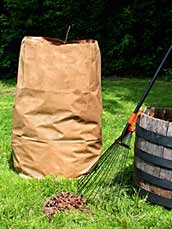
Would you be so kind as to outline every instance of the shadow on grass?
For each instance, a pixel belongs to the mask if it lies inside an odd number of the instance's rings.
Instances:
[[[8,161],[9,167],[9,169],[16,173],[17,173],[14,167],[13,155],[13,151],[12,150],[10,157]]]
[[[16,79],[0,79],[0,85],[4,86],[3,87],[8,89],[9,91],[10,89],[11,88],[15,88],[16,87],[16,83],[17,83]]]
[[[117,186],[119,189],[117,192],[120,192],[120,189],[123,190],[125,190],[126,194],[130,196],[132,196],[133,192],[134,185],[133,182],[133,165],[131,165],[125,168],[120,172],[116,175],[116,176],[114,180],[113,179],[110,186],[113,188]]]
[[[115,113],[120,112],[118,111],[122,109],[122,108],[121,104],[116,101],[113,99],[104,99],[103,104],[103,110],[112,114],[117,114]]]

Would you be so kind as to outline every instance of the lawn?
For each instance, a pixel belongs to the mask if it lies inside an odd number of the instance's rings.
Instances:
[[[96,206],[90,204],[89,207],[92,210],[93,214],[84,213],[79,211],[73,211],[69,213],[59,213],[54,216],[52,221],[49,221],[43,212],[43,207],[46,200],[53,194],[64,191],[76,192],[77,188],[77,182],[73,179],[61,179],[53,177],[47,177],[41,180],[33,179],[25,179],[21,177],[14,171],[11,158],[11,140],[12,118],[12,111],[14,100],[14,95],[15,83],[12,81],[0,81],[0,173],[0,228],[4,229],[8,228],[13,229],[23,229],[27,228],[42,229],[60,228],[69,229],[108,229],[125,228],[138,229],[147,228],[151,229],[155,228],[164,229],[172,228],[172,212],[160,206],[151,204],[144,199],[139,198],[137,190],[132,186],[132,177],[133,149],[134,135],[132,141],[132,146],[126,166],[124,169],[124,176],[125,188],[123,191],[124,195],[119,200],[113,213],[111,213],[103,209],[97,209]],[[103,80],[102,84],[103,106],[102,124],[103,136],[103,150],[105,150],[120,134],[128,118],[141,96],[149,80],[133,79],[116,79],[114,80]],[[157,81],[151,91],[143,106],[168,107],[172,107],[172,82],[162,81]]]

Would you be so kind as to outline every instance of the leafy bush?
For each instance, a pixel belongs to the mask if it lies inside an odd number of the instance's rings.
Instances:
[[[170,0],[147,0],[143,2],[135,0],[120,1],[86,0],[77,1],[69,0],[30,0],[24,1],[4,0],[0,2],[0,22],[1,26],[0,41],[0,67],[1,77],[15,77],[17,73],[17,68],[20,45],[22,38],[27,35],[32,36],[45,36],[56,37],[64,39],[68,26],[73,25],[69,35],[69,39],[97,39],[99,43],[102,55],[102,63],[103,75],[131,75],[135,76],[152,74],[161,57],[170,43],[172,35],[172,30],[171,26],[172,20],[172,6]]]

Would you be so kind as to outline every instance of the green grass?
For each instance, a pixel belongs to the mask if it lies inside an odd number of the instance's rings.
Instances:
[[[8,228],[13,229],[49,229],[53,228],[76,229],[110,229],[121,228],[125,229],[129,228],[134,229],[156,229],[165,229],[172,228],[172,212],[162,207],[149,203],[143,199],[140,199],[137,192],[132,185],[132,180],[133,146],[130,153],[126,168],[124,168],[124,181],[128,186],[127,190],[122,187],[124,194],[116,204],[113,214],[103,209],[96,209],[95,205],[89,205],[93,212],[93,215],[76,211],[66,214],[62,213],[56,214],[50,222],[43,213],[43,207],[45,202],[52,194],[64,191],[76,191],[76,180],[66,179],[61,179],[49,177],[40,180],[34,179],[26,179],[22,178],[13,170],[11,158],[11,140],[12,118],[12,111],[14,100],[14,95],[15,83],[12,81],[0,81],[0,228],[4,229]],[[137,102],[140,98],[148,82],[147,80],[127,79],[117,80],[105,80],[102,82],[103,102],[103,115],[102,119],[103,137],[103,148],[104,150],[113,142],[115,138],[119,136],[129,116],[133,110]],[[171,90],[172,86],[172,82],[157,81],[145,102],[143,106],[172,107],[172,95]]]

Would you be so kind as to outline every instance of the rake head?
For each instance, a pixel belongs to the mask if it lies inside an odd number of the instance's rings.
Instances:
[[[100,202],[105,203],[105,201],[111,201],[113,202],[115,198],[119,195],[120,187],[121,184],[123,179],[123,175],[122,170],[126,164],[126,161],[128,156],[129,146],[131,138],[131,132],[129,132],[121,142],[120,138],[115,141],[100,157],[97,163],[93,166],[91,172],[86,175],[81,177],[78,181],[78,193],[86,198],[87,200],[94,201],[98,200]]]

